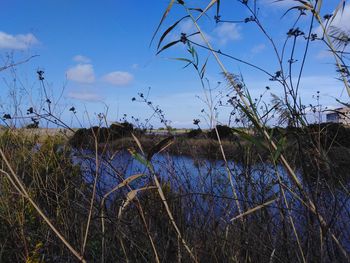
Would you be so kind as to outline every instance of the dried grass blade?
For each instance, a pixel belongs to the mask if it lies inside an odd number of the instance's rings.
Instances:
[[[165,19],[170,11],[175,1],[176,0],[171,0],[168,5],[163,15],[159,24],[158,24],[157,28],[152,37],[150,44],[151,45],[162,24]]]
[[[138,138],[132,133],[131,134],[132,136],[139,148],[143,155],[144,155],[143,147],[142,146]]]
[[[277,199],[278,198],[274,199],[264,203],[264,204],[257,206],[235,217],[230,220],[231,222],[236,220],[240,218],[248,215],[269,205],[276,201]]]
[[[121,216],[123,211],[136,196],[138,192],[150,189],[154,189],[158,187],[152,186],[146,186],[148,187],[144,187],[137,189],[133,190],[127,193],[126,199],[120,207],[119,210],[118,214],[118,218],[119,220]]]
[[[107,193],[104,196],[102,200],[102,204],[104,201],[109,195],[122,187],[126,186],[127,185],[131,182],[135,180],[144,175],[145,174],[139,173],[141,174],[135,174],[129,177],[124,180],[119,184]]]
[[[196,19],[195,21],[197,21],[212,7],[216,2],[220,2],[217,0],[212,0],[203,11]]]

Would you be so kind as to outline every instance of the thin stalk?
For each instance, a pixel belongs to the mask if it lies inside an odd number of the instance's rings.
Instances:
[[[95,176],[94,180],[92,196],[91,196],[89,212],[88,216],[87,223],[85,231],[84,239],[81,252],[82,254],[83,256],[85,251],[88,236],[89,230],[92,214],[94,201],[95,199],[97,184],[99,173],[99,165],[98,146],[98,141],[97,136],[93,130],[93,134],[95,143]]]
[[[183,237],[180,230],[177,225],[170,209],[166,199],[160,183],[152,167],[150,167],[150,169],[153,175],[154,181],[156,185],[159,195],[164,205],[169,218],[177,234],[183,245],[189,254],[193,261],[197,263],[198,261],[187,244],[187,243]]]

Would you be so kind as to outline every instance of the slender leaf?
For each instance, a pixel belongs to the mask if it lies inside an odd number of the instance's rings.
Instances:
[[[150,161],[154,154],[161,152],[171,145],[174,141],[174,136],[169,136],[158,143],[152,148],[148,154],[147,159],[149,161]]]
[[[308,9],[303,6],[295,6],[293,7],[292,7],[286,10],[282,16],[281,18],[282,18],[288,14],[286,13],[288,13],[293,10],[295,9],[300,10],[304,10]]]
[[[163,15],[160,22],[157,27],[156,30],[153,35],[151,40],[150,45],[151,45],[162,24],[169,13],[175,1],[176,0],[171,0],[168,5],[164,13],[163,14]]]
[[[160,46],[166,36],[184,19],[189,17],[189,15],[187,15],[183,17],[177,21],[164,32],[160,38],[157,48],[158,50]]]
[[[147,167],[151,166],[150,165],[148,161],[149,160],[146,160],[143,156],[138,153],[133,149],[128,149],[129,153],[131,154],[133,158],[140,162],[142,164],[146,166]]]
[[[203,78],[205,74],[206,67],[209,57],[207,57],[207,58],[201,69],[200,74],[201,79],[203,79]]]
[[[179,42],[181,41],[179,40],[175,40],[177,41],[173,41],[169,43],[162,47],[162,49],[157,52],[157,55],[168,48],[178,43]]]
[[[131,134],[133,138],[137,144],[139,148],[143,155],[144,155],[143,147],[142,146],[140,142],[136,136],[132,133]]]
[[[286,137],[283,137],[278,141],[277,148],[274,153],[273,155],[273,159],[275,163],[276,162],[280,156],[283,149],[286,143]]]

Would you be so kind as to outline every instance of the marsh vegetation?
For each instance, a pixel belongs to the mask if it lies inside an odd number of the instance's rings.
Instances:
[[[158,38],[157,53],[167,52],[176,45],[185,44],[185,55],[175,59],[194,69],[206,95],[202,112],[208,127],[200,127],[204,121],[193,119],[194,130],[174,132],[160,107],[154,105],[148,94],[139,93],[132,101],[149,107],[164,126],[162,133],[153,129],[147,119],[143,124],[133,118],[110,123],[107,114],[98,115],[98,122],[90,127],[72,128],[54,111],[54,101],[44,92],[43,105],[30,107],[22,117],[7,112],[2,118],[4,125],[0,132],[0,262],[234,262],[349,262],[350,248],[350,129],[341,124],[316,122],[311,124],[307,114],[323,115],[325,110],[319,103],[319,93],[315,92],[316,105],[305,106],[300,95],[302,76],[310,45],[314,42],[323,44],[334,57],[336,69],[334,74],[350,95],[349,83],[348,52],[349,33],[330,26],[333,17],[341,14],[345,1],[341,1],[333,14],[322,14],[322,1],[292,1],[294,5],[287,12],[296,12],[298,16],[291,29],[286,30],[286,40],[280,49],[260,19],[257,1],[237,1],[249,15],[236,22],[221,18],[221,1],[213,0],[200,7],[190,7],[183,1],[171,0],[152,39]],[[269,42],[277,60],[278,70],[272,73],[256,65],[213,48],[200,27],[200,21],[210,13],[215,12],[214,23],[238,23],[254,25]],[[265,99],[270,87],[264,87],[261,97],[253,98],[241,75],[228,72],[225,65],[233,61],[247,65],[265,74],[268,80],[281,86],[284,96],[273,95],[268,104]],[[224,92],[216,95],[206,79],[206,67],[208,59],[202,52],[209,55],[219,67],[227,87]],[[195,32],[182,32],[176,41],[167,38],[186,18],[194,24]],[[217,117],[221,106],[231,108],[227,123],[219,123]],[[38,132],[37,126],[45,122],[63,130],[50,133]],[[176,21],[166,25],[172,10],[175,6],[183,11],[183,16],[171,18]],[[308,31],[302,32],[297,25],[304,15],[309,26]],[[33,122],[28,128],[20,128],[13,120],[29,120]],[[38,77],[43,89],[47,90],[44,71],[37,71]],[[315,25],[322,27],[321,35],[314,34]],[[77,110],[73,107],[68,110],[74,117]],[[348,102],[337,100],[344,106],[349,106]],[[192,40],[200,35],[200,42]]]

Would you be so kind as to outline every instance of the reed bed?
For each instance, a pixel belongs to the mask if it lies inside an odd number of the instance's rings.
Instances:
[[[256,1],[238,1],[249,15],[243,22],[254,24],[269,42],[276,57],[278,72],[271,73],[261,67],[215,49],[201,29],[201,22],[205,15],[215,9],[215,23],[229,23],[220,16],[221,1],[213,0],[203,6],[190,8],[184,1],[171,0],[162,17],[153,39],[159,36],[158,53],[165,52],[177,44],[186,44],[187,57],[175,58],[194,69],[205,94],[204,103],[207,109],[202,111],[211,131],[196,138],[198,131],[174,136],[162,110],[141,93],[131,100],[145,103],[163,123],[168,134],[152,135],[143,132],[148,129],[135,128],[129,122],[115,123],[108,127],[107,116],[100,115],[98,125],[80,130],[73,129],[57,116],[51,106],[53,100],[45,97],[45,113],[37,112],[31,107],[28,112],[38,126],[38,120],[52,123],[67,131],[61,134],[51,134],[42,130],[38,133],[16,128],[11,125],[12,116],[6,113],[2,119],[7,126],[0,131],[0,262],[274,262],[349,262],[350,244],[349,146],[346,135],[349,131],[343,126],[317,123],[310,126],[306,117],[306,107],[302,104],[299,87],[310,43],[317,40],[324,44],[334,56],[338,76],[349,92],[348,71],[345,48],[349,38],[335,38],[336,31],[330,31],[325,22],[340,12],[345,1],[341,1],[331,17],[321,17],[322,1],[295,1],[295,7],[286,11],[310,14],[310,29],[302,33],[297,26],[299,18],[288,32],[285,44],[281,51],[260,20]],[[253,99],[241,75],[230,73],[223,62],[223,57],[252,67],[266,74],[270,80],[279,84],[284,91],[284,97],[273,96],[272,104],[267,105],[261,98]],[[227,85],[226,94],[216,96],[205,80],[207,59],[201,60],[202,50],[209,53],[219,68]],[[182,33],[178,40],[167,42],[167,37],[185,18],[190,20],[201,38],[201,43],[194,42],[190,34]],[[232,125],[232,115],[238,120],[236,124],[226,128],[217,120],[219,104],[232,108],[228,123]],[[305,43],[301,59],[303,65],[294,71],[294,50],[298,47],[299,39]],[[174,6],[180,7],[184,15],[163,29]],[[315,23],[323,28],[323,36],[316,36],[311,32]],[[280,118],[274,129],[267,125],[274,114]],[[39,80],[45,92],[44,71],[38,71]],[[321,105],[311,105],[311,109],[322,113]],[[73,137],[78,134],[83,137],[82,144]],[[199,127],[200,121],[195,119],[193,124]],[[296,72],[297,80],[292,78],[292,72]],[[292,43],[291,49],[286,48],[287,43]],[[223,129],[230,133],[226,138]]]

